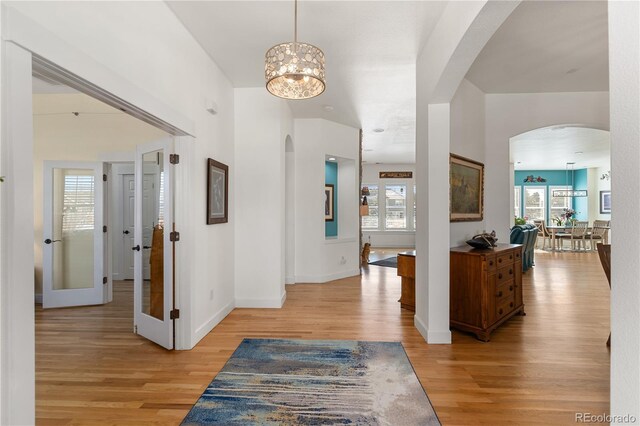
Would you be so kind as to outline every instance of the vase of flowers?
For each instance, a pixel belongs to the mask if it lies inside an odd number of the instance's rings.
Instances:
[[[522,225],[526,224],[529,218],[527,217],[529,216],[525,216],[523,217],[515,217],[515,221],[514,219],[515,225]]]
[[[572,225],[576,221],[575,216],[577,213],[574,209],[570,208],[564,208],[563,211],[562,217],[567,225]]]

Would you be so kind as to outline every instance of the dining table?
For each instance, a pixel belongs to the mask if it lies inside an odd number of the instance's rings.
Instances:
[[[544,228],[549,232],[551,241],[551,251],[557,251],[555,242],[556,238],[556,234],[562,231],[567,232],[565,233],[570,233],[572,228],[570,225],[549,225]],[[602,241],[604,244],[608,244],[608,232],[611,227],[598,227],[606,230],[606,232],[604,233]],[[593,227],[589,225],[586,229],[587,233],[591,232]]]

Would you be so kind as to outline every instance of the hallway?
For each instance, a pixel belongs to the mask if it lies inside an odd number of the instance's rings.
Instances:
[[[36,309],[36,381],[38,425],[88,424],[178,424],[244,337],[276,337],[302,339],[401,340],[442,424],[568,424],[574,422],[576,412],[605,413],[609,411],[609,352],[605,344],[609,331],[609,289],[596,253],[552,253],[536,252],[537,267],[523,275],[526,317],[516,316],[494,332],[490,343],[483,343],[466,334],[453,331],[453,345],[427,345],[413,326],[413,314],[399,308],[400,280],[394,268],[370,266],[363,276],[339,280],[328,284],[300,284],[287,286],[287,299],[282,309],[236,309],[191,351],[168,351],[132,333],[132,286],[130,282],[118,282],[114,288],[114,302],[105,306],[48,310]]]

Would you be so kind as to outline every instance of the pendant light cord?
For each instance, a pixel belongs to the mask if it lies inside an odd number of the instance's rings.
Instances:
[[[294,49],[297,43],[297,0],[294,0]]]

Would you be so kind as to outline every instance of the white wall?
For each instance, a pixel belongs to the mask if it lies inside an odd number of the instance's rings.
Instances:
[[[37,94],[33,95],[34,161],[33,177],[34,209],[35,295],[42,294],[42,242],[44,238],[42,233],[43,219],[43,162],[47,160],[64,161],[98,161],[101,153],[131,152],[132,159],[136,144],[166,137],[166,133],[83,94]],[[72,115],[70,111],[81,111],[79,116]]]
[[[383,184],[405,184],[407,188],[406,196],[407,214],[406,213],[407,225],[407,230],[384,230],[385,205],[383,199],[379,197],[379,230],[369,230],[363,229],[363,242],[370,242],[373,247],[400,248],[411,248],[415,247],[415,230],[413,229],[414,217],[413,213],[414,197],[413,187],[416,183],[415,172],[415,164],[364,164],[362,168],[362,185],[377,185],[381,191]],[[382,171],[411,171],[413,175],[412,179],[380,179],[379,174]]]
[[[450,105],[451,121],[450,152],[477,161],[484,163],[485,159],[485,108],[484,93],[465,78],[461,83]],[[485,232],[485,220],[470,222],[450,222],[450,239],[449,243],[451,247],[464,245],[465,241],[480,233]],[[489,189],[485,183],[485,192]]]
[[[187,331],[178,342],[179,347],[192,347],[234,307],[234,163],[233,90],[230,83],[165,4],[161,2],[70,2],[6,3],[48,30],[50,34],[36,34],[21,24],[13,27],[13,37],[24,38],[41,55],[93,82],[132,104],[147,108],[150,113],[169,120],[193,123],[195,143],[182,147],[181,172],[185,187],[178,189],[177,197],[190,194],[191,209],[176,223],[182,239],[177,246],[178,259],[189,264],[178,264],[178,281],[191,286],[192,293],[177,295],[183,314],[176,327]],[[230,166],[229,224],[205,225],[206,199],[206,160],[209,156]],[[206,98],[216,101],[220,111],[214,117],[205,110]],[[89,58],[80,62],[68,58]]]
[[[293,126],[293,122],[289,107],[284,101],[269,94],[263,87],[235,89],[235,128],[236,199],[235,294],[237,307],[281,307],[285,297],[284,285],[285,275],[285,141]]]
[[[591,222],[595,220],[611,220],[611,214],[600,214],[600,191],[611,191],[611,180],[600,180],[601,176],[611,170],[610,165],[609,167],[589,168],[587,172],[588,190],[588,220]]]
[[[296,222],[295,237],[296,243],[295,282],[324,282],[348,276],[358,275],[360,262],[358,234],[359,220],[359,179],[357,167],[359,159],[359,130],[351,127],[320,119],[295,119],[295,142],[296,206]],[[338,210],[339,223],[338,238],[325,239],[324,202],[325,160],[327,154],[341,158],[338,164]]]
[[[570,93],[495,94],[485,94],[485,110],[486,114],[485,133],[485,225],[487,230],[496,230],[499,240],[503,242],[509,241],[509,229],[513,219],[513,178],[510,174],[509,151],[509,139],[514,136],[535,129],[560,124],[580,124],[595,128],[609,130],[609,101],[607,92],[574,92]]]
[[[640,169],[638,165],[640,158],[640,52],[640,4],[636,2],[623,2],[615,1],[608,4],[609,28],[609,79],[611,110],[611,166],[614,173],[612,181],[612,222],[622,224],[635,224],[640,210]],[[640,422],[640,318],[640,288],[637,283],[640,272],[640,229],[636,226],[626,226],[624,237],[613,236],[611,266],[611,329],[611,416],[635,416],[634,425]],[[614,424],[625,424],[621,419],[610,422]]]

